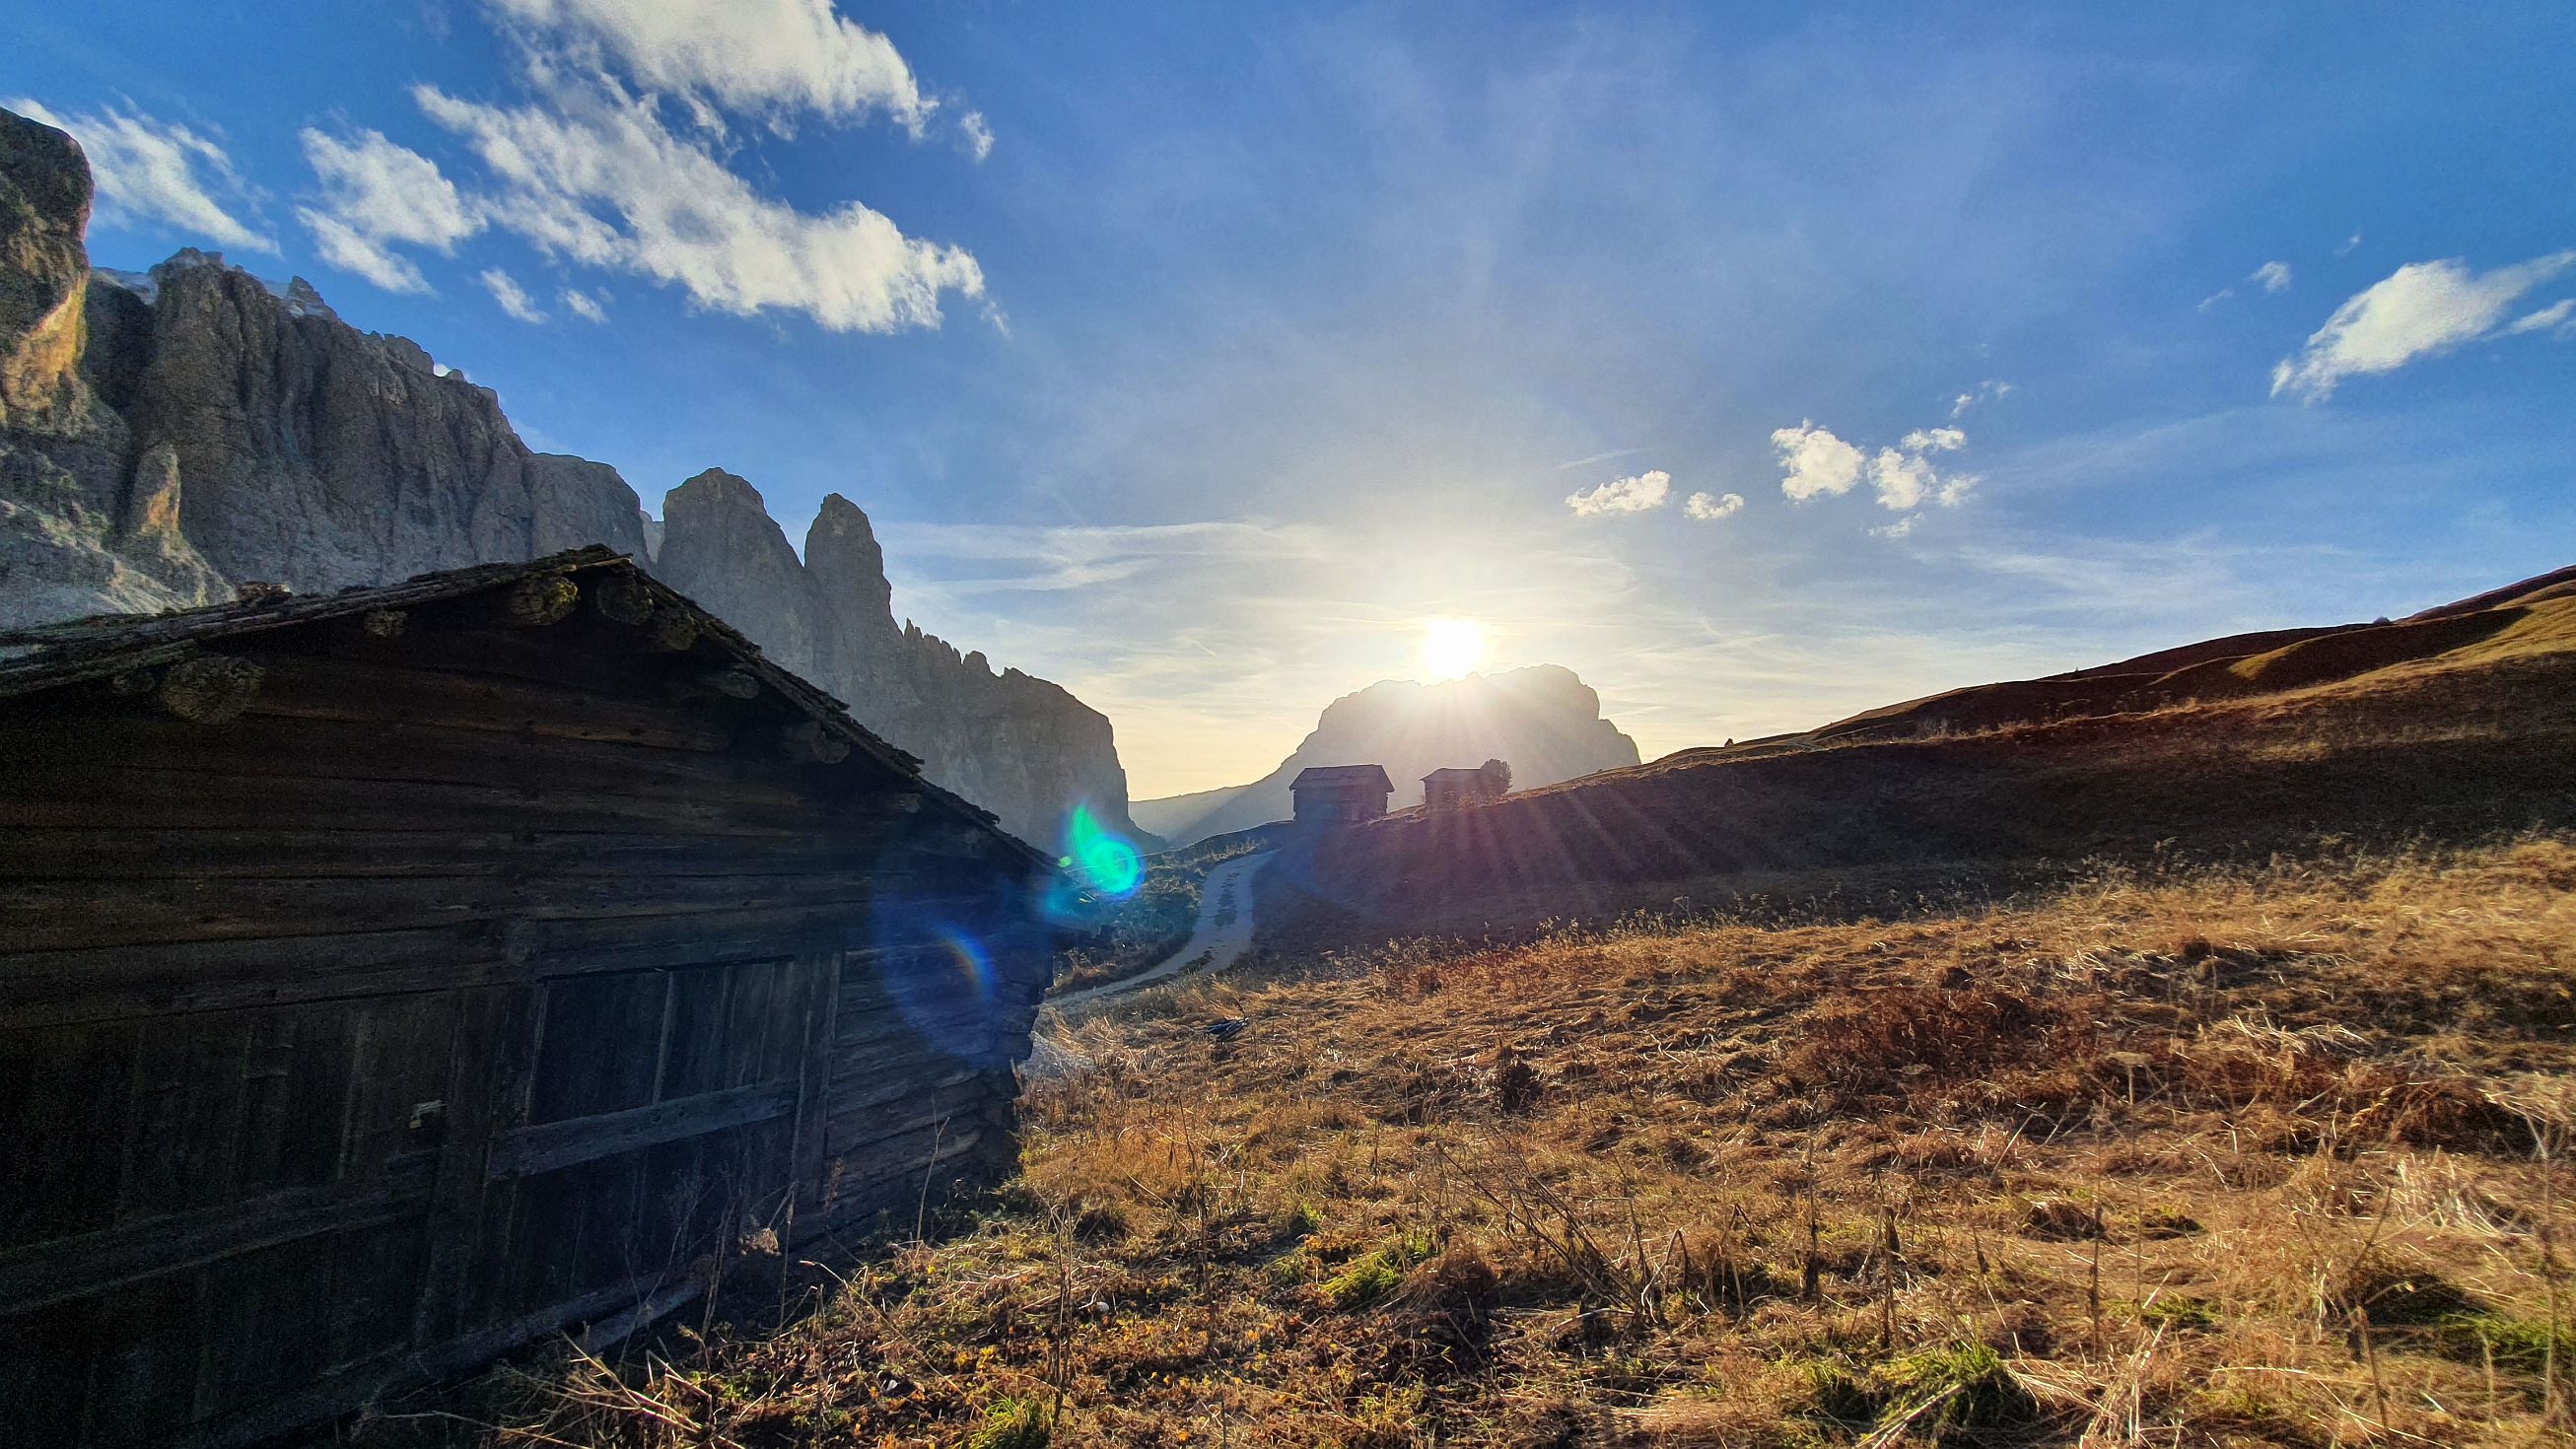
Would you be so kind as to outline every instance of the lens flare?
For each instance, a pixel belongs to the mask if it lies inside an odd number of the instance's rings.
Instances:
[[[995,967],[981,943],[964,933],[953,930],[941,930],[937,936],[937,946],[946,953],[959,976],[971,984],[979,1000],[990,1001],[996,996],[998,980]]]
[[[1142,857],[1134,845],[1099,824],[1087,806],[1076,806],[1067,828],[1066,851],[1059,862],[1082,886],[1104,895],[1123,898],[1133,893],[1143,881]]]

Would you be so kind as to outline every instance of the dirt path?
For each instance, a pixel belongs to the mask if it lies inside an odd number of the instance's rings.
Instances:
[[[1227,861],[1212,870],[1203,885],[1199,911],[1191,936],[1165,961],[1139,974],[1051,999],[1047,1004],[1060,1013],[1108,997],[1124,994],[1172,977],[1203,955],[1209,957],[1198,970],[1201,975],[1220,971],[1234,964],[1251,946],[1253,931],[1251,876],[1272,854],[1265,851]]]

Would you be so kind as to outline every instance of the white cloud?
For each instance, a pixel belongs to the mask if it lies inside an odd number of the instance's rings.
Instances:
[[[958,126],[965,137],[974,160],[980,163],[988,157],[995,143],[994,134],[981,112],[969,111],[961,119]]]
[[[9,99],[7,108],[74,135],[89,160],[96,191],[96,215],[112,224],[161,223],[224,248],[275,254],[275,240],[237,217],[218,196],[229,198],[232,205],[247,208],[252,197],[220,145],[184,125],[113,107],[96,114],[61,116],[30,98]]]
[[[1934,454],[1961,451],[1968,443],[1964,431],[1956,426],[1916,429],[1904,434],[1897,447],[1882,447],[1872,456],[1812,423],[1775,431],[1771,438],[1784,470],[1783,491],[1794,500],[1847,492],[1865,475],[1871,483],[1880,506],[1903,513],[1932,499],[1950,507],[1964,500],[1977,481],[1974,475],[1945,474],[1932,460]]]
[[[1566,497],[1566,504],[1576,515],[1585,517],[1648,511],[1663,506],[1669,499],[1670,477],[1664,470],[1650,470],[1635,476],[1619,478],[1589,490],[1579,491]]]
[[[1864,454],[1826,429],[1804,421],[1796,427],[1776,429],[1770,438],[1784,472],[1782,492],[1795,502],[1823,495],[1841,495],[1856,485],[1866,464]]]
[[[427,115],[471,144],[499,188],[480,203],[485,215],[554,256],[681,285],[699,305],[743,316],[780,308],[804,312],[829,330],[880,332],[939,324],[942,292],[982,297],[983,273],[970,253],[905,236],[891,219],[855,201],[824,213],[807,213],[760,194],[705,147],[671,133],[654,104],[603,80],[548,85],[544,106],[505,107],[464,100],[424,85],[413,93]]]
[[[1974,390],[1958,394],[1950,412],[1950,417],[1954,422],[1973,406],[2009,395],[2014,389],[2014,383],[1989,379],[1982,383]]]
[[[396,244],[424,246],[452,256],[456,243],[482,230],[485,224],[431,159],[392,142],[375,130],[363,130],[344,140],[309,127],[300,133],[303,150],[323,188],[319,206],[298,207],[297,216],[310,229],[325,260],[392,292],[425,293],[431,289],[416,264],[393,249]]]
[[[2288,263],[2277,261],[2267,261],[2250,274],[2247,280],[2258,283],[2266,294],[2276,294],[2287,290],[2292,284],[2292,268]]]
[[[2576,313],[2576,297],[2562,300],[2517,319],[2505,330],[2510,336],[2555,328],[2563,330],[2571,325],[2571,313]]]
[[[1688,518],[1700,521],[1722,520],[1739,512],[1746,506],[1742,495],[1730,492],[1718,497],[1705,492],[1694,492],[1685,500],[1684,513]]]
[[[2347,255],[2359,246],[2363,239],[2362,234],[2357,231],[2348,237],[2345,243],[2336,248],[2334,255],[2339,258]]]
[[[544,53],[598,70],[613,62],[648,90],[677,95],[690,102],[702,123],[715,125],[710,104],[761,117],[784,131],[794,113],[809,110],[838,121],[882,111],[917,136],[937,103],[923,96],[911,68],[888,39],[838,16],[829,0],[485,0],[502,17],[537,33]]]
[[[2233,298],[2234,292],[2232,288],[2224,288],[2199,302],[2196,310],[2206,314],[2220,304]]]
[[[486,268],[477,278],[506,314],[522,322],[543,323],[547,314],[537,308],[525,290],[500,268]]]
[[[594,323],[606,323],[605,293],[595,296],[569,286],[559,293],[559,300],[564,307],[575,315]]]
[[[1868,531],[1873,537],[1900,539],[1910,535],[1918,521],[1919,515],[1910,515],[1890,524],[1874,527]]]
[[[2311,401],[2326,399],[2346,377],[2390,372],[2417,358],[2437,354],[2497,332],[2507,313],[2525,293],[2576,263],[2576,249],[2481,273],[2472,273],[2460,258],[2407,264],[2378,283],[2345,301],[2294,357],[2282,360],[2273,371],[2272,394],[2293,393]]]
[[[1903,511],[1917,507],[1938,485],[1938,474],[1933,465],[1919,453],[1883,448],[1869,464],[1869,474],[1880,504],[1890,510]]]

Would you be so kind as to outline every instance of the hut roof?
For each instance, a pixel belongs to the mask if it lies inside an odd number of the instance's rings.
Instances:
[[[924,799],[1006,843],[1034,863],[1054,869],[1057,861],[1000,828],[996,816],[923,778],[918,759],[858,724],[843,703],[800,676],[766,659],[758,645],[698,604],[654,579],[627,556],[599,544],[525,562],[484,564],[420,575],[398,584],[349,587],[330,594],[259,593],[236,601],[153,615],[107,614],[0,632],[0,700],[179,661],[210,643],[381,611],[406,609],[505,587],[533,577],[615,573],[630,577],[647,591],[656,610],[683,610],[696,623],[699,641],[711,643],[817,723],[922,791]]]
[[[1394,785],[1381,764],[1309,767],[1301,771],[1292,781],[1291,790],[1357,784],[1368,784],[1379,790],[1391,793]]]

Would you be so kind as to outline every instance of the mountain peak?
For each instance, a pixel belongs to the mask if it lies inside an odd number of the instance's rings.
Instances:
[[[1421,776],[1445,766],[1473,768],[1492,758],[1509,763],[1515,784],[1524,789],[1640,762],[1636,743],[1600,714],[1599,695],[1564,665],[1542,664],[1439,681],[1381,680],[1329,703],[1310,734],[1277,770],[1247,787],[1137,803],[1130,808],[1140,826],[1179,844],[1291,817],[1289,782],[1308,765],[1381,763],[1396,782],[1396,809],[1421,802]]]

